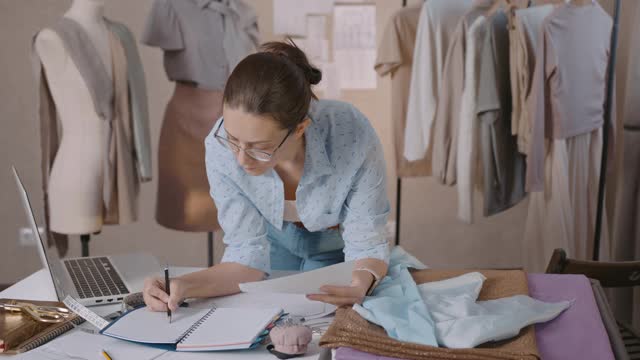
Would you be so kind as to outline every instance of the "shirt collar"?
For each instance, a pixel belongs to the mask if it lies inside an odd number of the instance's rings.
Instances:
[[[311,123],[305,131],[305,139],[306,143],[305,158],[303,177],[301,180],[307,182],[324,175],[328,175],[333,173],[333,167],[329,160],[326,149],[326,129],[317,121],[313,119],[313,115],[309,113],[309,118],[311,119]]]
[[[215,10],[219,9],[219,5],[229,6],[230,4],[229,0],[194,0],[199,7],[203,9],[208,7],[213,9]]]

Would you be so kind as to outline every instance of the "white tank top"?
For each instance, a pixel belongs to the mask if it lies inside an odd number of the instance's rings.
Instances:
[[[296,202],[295,200],[291,201],[292,200],[285,200],[284,203],[284,209],[283,220],[289,222],[300,222],[300,220],[297,209]]]

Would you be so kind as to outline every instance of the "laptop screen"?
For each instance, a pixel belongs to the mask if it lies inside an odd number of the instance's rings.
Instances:
[[[44,267],[48,269],[59,301],[64,300],[64,295],[62,281],[64,277],[64,269],[59,258],[59,254],[54,242],[48,246],[45,243],[40,235],[31,204],[26,190],[14,166],[12,167],[14,178],[16,182],[24,209],[31,228],[34,235],[37,239],[36,243],[41,261]]]

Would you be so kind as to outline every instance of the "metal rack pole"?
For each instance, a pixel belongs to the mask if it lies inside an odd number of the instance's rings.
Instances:
[[[611,122],[613,97],[615,74],[615,69],[617,54],[617,50],[619,26],[620,0],[616,0],[610,46],[610,54],[608,70],[608,81],[604,112],[603,139],[602,157],[601,161],[597,209],[594,239],[593,260],[598,262],[601,239],[604,206],[604,202],[608,156],[610,123]]]

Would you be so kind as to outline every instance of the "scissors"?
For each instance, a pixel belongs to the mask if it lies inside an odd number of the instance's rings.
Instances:
[[[0,303],[0,309],[11,312],[23,312],[28,314],[35,320],[39,322],[50,323],[57,323],[65,321],[71,314],[70,310],[64,307],[35,305],[30,303],[22,302],[17,302],[15,303]]]

